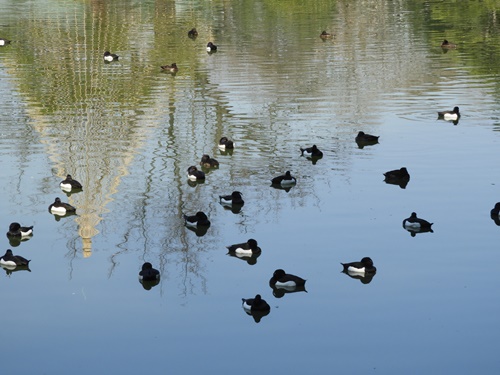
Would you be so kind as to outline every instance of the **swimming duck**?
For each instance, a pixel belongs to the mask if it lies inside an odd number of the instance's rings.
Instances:
[[[110,62],[115,61],[119,59],[119,56],[115,54],[112,54],[108,51],[106,51],[103,57],[105,62]]]
[[[199,211],[194,215],[188,216],[190,215],[184,215],[185,223],[185,225],[193,227],[206,227],[210,226],[210,222],[208,219],[207,215],[203,212]]]
[[[283,175],[281,175],[272,179],[271,181],[273,185],[289,186],[297,184],[296,183],[296,178],[292,176],[291,175],[290,171],[288,171]]]
[[[7,234],[8,237],[19,237],[19,238],[32,236],[33,232],[33,226],[27,227],[21,226],[18,222],[14,222],[10,224]]]
[[[220,150],[224,151],[228,149],[234,149],[234,142],[226,137],[222,137],[219,142],[218,147]]]
[[[69,192],[74,189],[75,190],[81,190],[82,188],[82,184],[76,180],[75,181],[69,173],[66,177],[66,179],[60,182],[60,187],[63,191],[68,192]]]
[[[403,167],[398,170],[392,170],[385,173],[384,172],[384,176],[387,178],[385,179],[408,179],[411,177],[410,176],[406,168],[407,167]]]
[[[0,46],[4,46],[10,44],[11,42],[12,41],[2,38],[0,38]]]
[[[275,270],[271,279],[269,283],[277,288],[289,289],[294,290],[296,287],[305,286],[306,280],[300,277],[296,276],[292,274],[288,274],[282,269]]]
[[[500,226],[500,202],[497,202],[494,207],[490,212],[490,216],[493,221],[494,221],[496,225]]]
[[[399,185],[401,189],[405,189],[410,180],[410,176],[406,168],[404,167],[403,167],[398,170],[392,170],[385,173],[384,174],[385,178],[384,181],[388,184]]]
[[[333,35],[325,31],[322,31],[321,35],[320,33],[320,38],[324,39],[328,39],[333,37]]]
[[[145,281],[154,281],[159,279],[160,277],[160,273],[158,270],[154,269],[151,263],[150,262],[146,262],[142,265],[142,269],[139,273],[139,279]]]
[[[249,239],[247,242],[233,245],[227,246],[227,248],[230,254],[234,254],[244,256],[250,256],[254,255],[259,254],[261,253],[261,249],[258,245],[256,240],[254,239]]]
[[[431,226],[434,224],[422,219],[418,218],[416,213],[414,211],[409,218],[404,219],[402,224],[404,228],[409,230],[410,229],[414,231],[428,231],[433,232]]]
[[[217,168],[219,167],[219,163],[216,159],[210,158],[211,157],[207,154],[203,154],[201,160],[200,164],[202,167],[209,168]]]
[[[245,204],[242,198],[242,193],[238,191],[235,191],[229,195],[225,195],[219,196],[220,202],[221,204],[230,206],[235,205],[241,205]]]
[[[361,261],[357,262],[343,263],[341,263],[343,267],[343,272],[345,273],[349,272],[350,273],[365,273],[363,274],[370,273],[374,273],[376,272],[376,268],[374,267],[372,259],[368,257],[364,257]]]
[[[457,106],[450,111],[444,111],[438,112],[438,119],[443,119],[446,121],[457,121],[460,117],[459,107]]]
[[[23,257],[18,255],[13,255],[12,250],[8,249],[5,254],[4,256],[0,257],[0,265],[9,266],[28,266],[30,261]]]
[[[441,45],[442,48],[447,49],[452,49],[457,47],[457,45],[453,43],[450,43],[448,40],[444,39]]]
[[[76,208],[69,204],[61,201],[60,198],[56,197],[54,203],[52,203],[48,208],[50,213],[62,216],[66,215],[68,213],[76,213]]]
[[[176,63],[172,63],[171,65],[167,65],[161,66],[161,68],[163,71],[167,71],[173,73],[177,72],[178,71],[178,67],[177,67]]]
[[[258,294],[253,298],[247,298],[249,299],[242,298],[242,305],[245,311],[249,312],[260,311],[269,311],[270,307],[268,303],[263,299],[262,299],[260,294]]]
[[[192,29],[188,31],[188,37],[192,39],[194,39],[198,36],[198,32],[197,32],[196,28],[192,28]]]
[[[379,136],[375,136],[370,134],[367,134],[362,131],[359,131],[358,135],[356,136],[355,141],[358,143],[376,143],[378,142]]]
[[[196,166],[190,166],[187,171],[188,176],[189,180],[194,181],[204,181],[205,179],[205,174],[204,172],[197,169]]]
[[[305,156],[311,158],[322,158],[323,156],[323,152],[318,149],[316,145],[311,146],[313,147],[305,148],[300,148],[301,154],[301,156]]]
[[[212,43],[213,42],[208,42],[206,48],[207,52],[216,52],[217,50],[217,46]]]

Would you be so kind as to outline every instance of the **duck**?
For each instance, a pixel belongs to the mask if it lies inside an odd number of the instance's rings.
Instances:
[[[192,29],[188,31],[188,37],[192,39],[195,39],[198,35],[198,30],[197,32],[196,28],[192,28]]]
[[[249,239],[248,241],[244,243],[234,244],[226,247],[228,250],[230,254],[234,254],[242,256],[248,256],[257,255],[261,253],[261,249],[258,245],[256,240],[254,239]]]
[[[355,141],[358,143],[377,143],[379,138],[379,136],[371,135],[372,134],[367,134],[362,131],[359,131],[358,135],[356,136]]]
[[[28,237],[32,236],[33,232],[33,226],[28,226],[30,227],[21,226],[18,222],[14,222],[9,225],[9,229],[7,233],[8,238],[9,237],[17,237],[19,238]]]
[[[238,205],[243,205],[244,203],[243,199],[242,198],[242,193],[238,191],[234,191],[229,195],[220,195],[219,198],[221,204],[229,206]]]
[[[53,203],[48,208],[50,213],[63,216],[69,213],[76,213],[76,208],[69,204],[61,201],[61,199],[57,197]]]
[[[190,215],[184,215],[185,225],[193,227],[207,227],[211,224],[207,216],[204,212],[200,211],[194,215],[188,216]]]
[[[189,180],[194,181],[204,181],[205,179],[205,174],[204,172],[197,169],[196,166],[190,166],[187,171],[188,176]]]
[[[208,42],[206,48],[207,52],[216,52],[217,50],[217,46],[212,43],[213,42]]]
[[[333,37],[333,35],[325,31],[322,31],[320,35],[320,38],[324,39],[328,39]]]
[[[154,281],[159,279],[160,277],[160,273],[158,270],[154,269],[151,263],[150,262],[146,262],[142,265],[142,269],[139,273],[139,279],[145,281]]]
[[[293,289],[297,288],[295,287],[300,287],[305,286],[306,280],[302,278],[292,274],[288,274],[282,269],[278,269],[274,271],[274,272],[272,277],[269,282],[271,286],[275,286],[276,288]]]
[[[497,226],[500,226],[500,202],[497,202],[494,207],[490,212],[490,216]]]
[[[108,51],[106,51],[103,56],[105,62],[109,62],[116,61],[119,59],[119,56],[115,54],[113,54]]]
[[[374,267],[372,259],[368,257],[363,257],[360,262],[341,263],[343,267],[343,271],[341,272],[348,273],[356,273],[360,274],[374,273],[376,272],[376,268]]]
[[[224,151],[228,149],[234,149],[234,142],[226,137],[222,137],[219,142],[218,147],[220,150]]]
[[[456,106],[450,111],[442,111],[438,112],[438,119],[443,119],[446,121],[457,121],[460,117],[459,107],[457,106]]]
[[[392,170],[385,173],[384,174],[385,178],[388,179],[409,179],[410,177],[406,167],[403,167],[397,170]]]
[[[304,148],[300,148],[301,154],[301,156],[305,156],[311,158],[321,158],[323,157],[323,153],[322,151],[318,149],[316,145],[311,146],[313,147]]]
[[[405,189],[410,180],[410,176],[406,168],[407,167],[403,167],[397,170],[392,170],[385,173],[384,174],[385,177],[384,180],[387,184],[399,185],[401,189]]]
[[[405,229],[408,229],[420,231],[428,231],[433,232],[431,226],[432,228],[433,223],[431,223],[423,219],[418,218],[416,213],[412,212],[411,216],[408,218],[404,219],[402,224]]]
[[[256,312],[254,311],[261,312],[270,311],[270,307],[268,303],[263,299],[262,298],[260,294],[258,294],[253,298],[242,298],[242,303],[243,309],[247,312]]]
[[[283,175],[281,175],[272,179],[271,181],[273,185],[289,186],[297,184],[296,183],[296,178],[291,175],[290,171],[288,171]]]
[[[5,46],[11,43],[11,41],[3,38],[0,38],[0,46]]]
[[[76,180],[74,180],[70,174],[68,174],[65,180],[61,181],[59,185],[62,190],[68,192],[72,191],[73,190],[82,190],[82,184]]]
[[[0,257],[0,265],[15,267],[20,266],[29,266],[30,261],[23,257],[18,255],[13,255],[12,250],[8,249],[5,254],[4,256]]]
[[[448,49],[452,49],[457,47],[457,45],[448,41],[449,40],[444,39],[441,45],[442,48]]]
[[[176,73],[178,70],[177,64],[175,63],[170,64],[172,65],[168,65],[160,66],[160,67],[163,71],[167,71],[172,73]]]
[[[209,168],[217,168],[219,167],[219,163],[216,159],[210,158],[211,157],[207,154],[203,154],[201,159],[200,164],[202,167]]]

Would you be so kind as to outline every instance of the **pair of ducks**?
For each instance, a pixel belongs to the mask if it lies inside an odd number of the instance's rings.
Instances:
[[[198,36],[198,32],[196,28],[192,28],[192,29],[188,31],[188,37],[192,39],[196,39]],[[211,42],[208,42],[206,48],[207,52],[216,52],[218,47]]]
[[[48,208],[49,212],[56,215],[60,216],[64,216],[68,214],[72,214],[76,213],[76,208],[68,203],[62,202],[60,198],[56,197],[54,202]],[[78,192],[83,190],[82,184],[78,181],[72,178],[71,174],[68,174],[65,180],[61,181],[59,185],[62,190],[68,193],[71,192]]]
[[[269,282],[270,285],[273,290],[277,288],[284,288],[290,290],[297,289],[304,289],[305,287],[306,280],[292,274],[287,274],[283,269],[279,269],[274,272],[272,277]],[[258,294],[252,298],[242,298],[242,307],[247,314],[253,317],[256,323],[260,322],[261,318],[269,314],[271,309],[269,304],[262,298],[260,294]]]

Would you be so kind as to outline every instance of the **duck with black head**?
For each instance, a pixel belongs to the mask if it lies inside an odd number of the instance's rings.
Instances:
[[[116,61],[120,58],[119,57],[118,55],[113,53],[113,54],[108,51],[106,51],[103,56],[104,61],[109,63],[110,62]]]
[[[270,307],[268,303],[263,299],[259,293],[253,298],[242,298],[242,306],[245,312],[253,317],[255,322],[259,323],[262,318],[270,313]]]
[[[29,266],[29,264],[30,260],[18,255],[14,255],[11,249],[8,249],[5,254],[1,257],[0,258],[0,265],[10,267],[25,266]]]
[[[78,181],[72,178],[73,177],[69,174],[68,173],[65,180],[61,181],[59,185],[62,190],[66,192],[70,192],[76,190],[80,191],[84,189],[83,188],[82,184]]]
[[[449,121],[454,123],[456,125],[461,116],[460,111],[458,106],[454,106],[453,110],[442,111],[438,111],[438,119],[441,119],[445,121]]]
[[[197,182],[201,182],[205,181],[205,173],[202,171],[198,170],[196,166],[190,166],[187,171],[188,179],[191,181]]]
[[[221,137],[220,141],[219,142],[218,147],[221,151],[225,151],[231,149],[231,150],[234,149],[234,142],[226,137]]]
[[[307,148],[300,148],[301,154],[301,156],[304,156],[308,158],[314,158],[319,159],[323,157],[323,152],[315,145],[312,146]]]
[[[60,198],[58,196],[53,203],[48,208],[49,212],[55,215],[63,216],[76,213],[76,208],[71,205],[68,203],[62,202]]]
[[[405,229],[410,231],[417,232],[429,232],[433,233],[432,227],[433,223],[431,223],[428,221],[417,217],[417,214],[414,212],[412,212],[410,217],[407,218],[403,220],[402,224]]]
[[[200,164],[202,167],[207,168],[217,168],[219,167],[219,163],[216,159],[212,158],[207,154],[203,154],[201,159]]]

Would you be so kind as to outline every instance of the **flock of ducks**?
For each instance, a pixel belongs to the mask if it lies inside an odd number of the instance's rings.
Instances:
[[[168,65],[163,65],[159,67],[163,71],[175,74],[180,70],[175,62]],[[119,60],[119,55],[106,51],[103,56],[104,62],[109,63]],[[211,41],[206,44],[206,51],[210,54],[217,52],[217,46]],[[198,32],[196,28],[192,28],[192,29],[188,31],[188,38],[195,40],[198,36]],[[1,41],[5,39],[0,39],[0,47],[1,45]],[[11,41],[4,41],[10,43],[10,42]]]
[[[286,293],[301,291],[305,291],[306,280],[293,274],[288,274],[282,269],[277,269],[273,274],[269,282],[275,296],[279,298]],[[358,261],[341,264],[343,268],[342,272],[366,284],[370,282],[376,273],[376,269],[371,258],[365,257]],[[250,264],[255,264],[262,251],[255,239],[250,239],[246,242],[227,246],[228,254],[244,259]],[[270,312],[270,306],[258,293],[254,298],[242,298],[242,308],[258,322]],[[4,268],[8,274],[18,270],[29,270],[29,260],[19,255],[14,255],[10,248],[0,259],[0,266]],[[183,215],[185,226],[194,230],[198,236],[203,236],[210,226],[210,221],[204,212],[200,211],[192,215]],[[12,222],[7,233],[11,246],[17,246],[23,241],[30,239],[33,235],[33,226],[22,226],[16,222]],[[419,218],[414,211],[409,217],[403,220],[403,227],[414,236],[418,233],[432,232],[432,222]],[[145,262],[139,273],[139,279],[144,288],[149,290],[160,282],[160,272],[154,268],[150,262]],[[386,183],[398,185],[404,189],[411,178],[406,167],[384,173]],[[237,213],[244,204],[241,192],[235,191],[230,194],[218,196],[220,203]],[[49,205],[49,212],[57,216],[66,216],[76,214],[76,208],[57,197],[53,203]],[[288,190],[296,184],[298,180],[287,170],[284,174],[271,179],[271,186]],[[65,180],[61,181],[59,185],[64,192],[71,193],[82,191],[82,184],[75,180],[68,174]],[[360,148],[378,143],[379,137],[360,131],[354,139]],[[306,157],[314,162],[323,157],[323,152],[315,145],[305,148],[300,148],[301,155]],[[438,111],[438,118],[457,124],[460,117],[459,107],[455,107],[450,111]],[[188,179],[193,182],[203,182],[205,178],[205,173],[192,164],[187,170]],[[205,153],[201,158],[200,165],[204,168],[219,168],[219,162]],[[234,142],[226,137],[222,137],[219,142],[218,147],[221,151],[234,150]],[[490,215],[497,225],[500,225],[500,202],[491,210]],[[104,61],[108,63],[119,60],[119,55],[106,51],[103,56]],[[176,73],[179,69],[176,63],[159,67],[164,71]],[[456,48],[456,44],[444,40],[440,47],[444,49]],[[212,53],[217,51],[217,46],[208,41],[206,48],[207,52]],[[188,38],[195,39],[198,35],[198,31],[194,28],[188,31]],[[320,35],[321,39],[326,40],[335,37],[324,30]],[[9,40],[0,38],[0,46],[6,46],[12,42]]]

